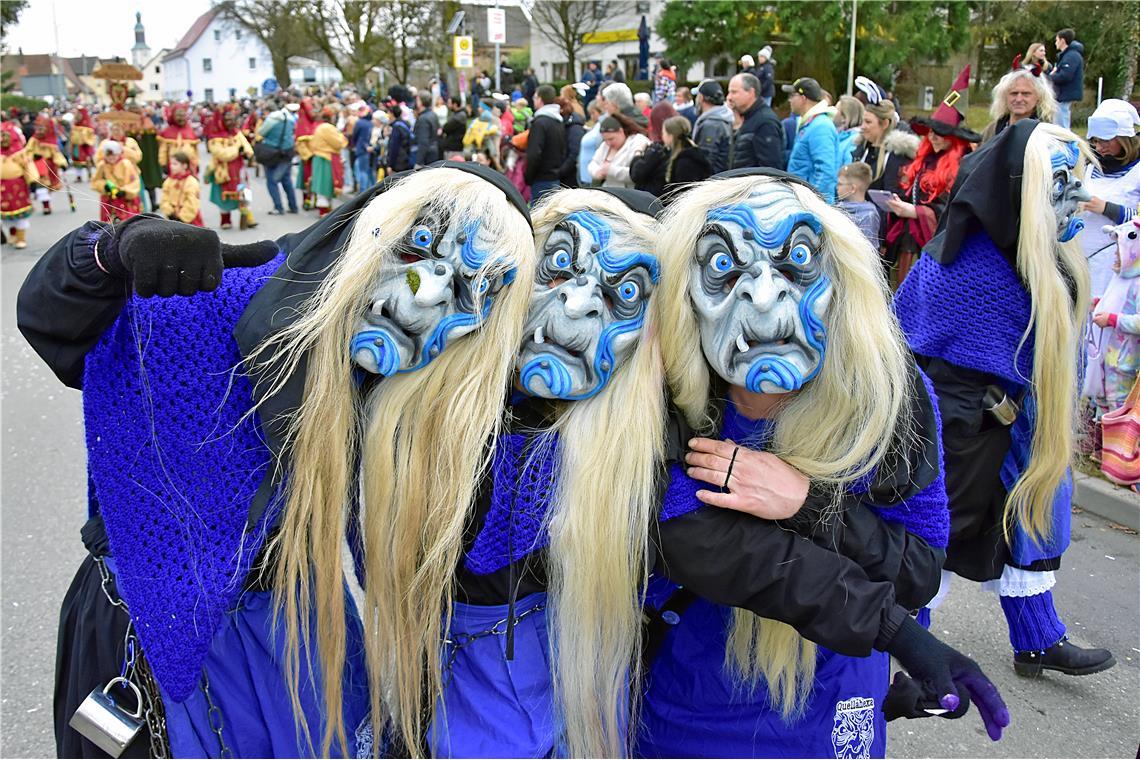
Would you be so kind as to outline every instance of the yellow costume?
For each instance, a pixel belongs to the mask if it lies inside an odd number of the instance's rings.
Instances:
[[[164,217],[175,219],[184,223],[203,226],[200,214],[200,185],[196,177],[192,175],[187,175],[182,177],[170,177],[165,180],[162,186],[162,196],[160,204],[160,212]]]

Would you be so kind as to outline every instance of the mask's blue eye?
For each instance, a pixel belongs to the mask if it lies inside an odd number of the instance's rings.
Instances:
[[[1065,188],[1065,182],[1062,180],[1056,180],[1054,187],[1054,193],[1057,198],[1059,198],[1063,195]]]
[[[789,257],[791,261],[798,265],[803,266],[809,263],[811,259],[811,250],[809,246],[803,243],[800,243],[793,247],[789,253]]]
[[[488,279],[484,278],[484,279],[478,281],[474,288],[477,293],[481,294],[486,293],[489,288],[490,283]]]
[[[725,272],[730,271],[733,267],[733,261],[730,255],[726,253],[719,253],[711,259],[710,263],[714,270],[718,272]]]
[[[564,250],[560,250],[553,256],[553,262],[556,267],[560,269],[569,269],[571,265],[571,257],[570,253]]]
[[[413,229],[411,238],[414,245],[423,248],[429,248],[433,240],[433,234],[430,228],[423,225],[419,225]]]
[[[623,282],[618,289],[618,293],[623,300],[632,302],[637,298],[641,290],[636,282]]]

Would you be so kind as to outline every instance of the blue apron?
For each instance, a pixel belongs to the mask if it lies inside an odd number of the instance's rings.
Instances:
[[[545,593],[535,593],[517,600],[515,611],[513,660],[506,659],[508,606],[455,603],[448,638],[443,653],[444,702],[437,710],[437,718],[429,733],[433,757],[548,757],[559,753],[560,728],[555,720]]]
[[[204,682],[184,701],[178,704],[163,694],[171,750],[173,757],[211,758],[220,757],[222,740],[232,757],[319,757],[323,730],[323,687],[320,675],[309,670],[304,650],[301,654],[299,689],[304,719],[312,741],[311,747],[295,718],[284,669],[285,627],[273,625],[272,591],[245,592],[236,611],[226,615],[212,641],[204,665],[208,686],[208,698]],[[344,677],[344,722],[348,736],[369,712],[369,697],[361,627],[350,597],[346,599],[346,667]],[[334,740],[331,756],[346,755]],[[210,701],[218,710],[210,715]],[[220,728],[221,741],[215,731]]]
[[[802,715],[787,723],[769,703],[766,683],[760,682],[753,690],[736,682],[725,670],[725,647],[732,609],[698,598],[678,616],[649,669],[635,754],[640,757],[800,757],[855,758],[884,757],[886,744],[885,723],[881,708],[889,685],[889,655],[877,652],[866,658],[844,657],[819,646],[814,688]],[[650,583],[649,602],[659,609],[677,587],[665,579],[656,576]]]

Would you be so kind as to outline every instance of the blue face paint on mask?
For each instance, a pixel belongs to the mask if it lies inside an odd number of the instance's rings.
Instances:
[[[494,242],[483,235],[479,222],[463,224],[426,211],[410,229],[395,251],[401,262],[382,272],[371,294],[369,311],[362,319],[350,342],[349,349],[356,364],[366,371],[386,377],[423,368],[446,349],[449,343],[478,328],[490,313],[495,295],[515,277],[513,268],[488,280],[478,275]]]
[[[554,228],[542,249],[525,331],[526,337],[517,363],[520,385],[530,393],[541,397],[574,400],[590,399],[605,387],[614,373],[634,352],[643,327],[648,300],[659,278],[659,266],[655,255],[623,249],[620,240],[615,241],[612,227],[599,215],[585,210],[571,214]]]
[[[1056,141],[1050,154],[1050,162],[1053,173],[1051,192],[1051,199],[1057,226],[1057,241],[1066,242],[1071,240],[1084,229],[1084,222],[1078,215],[1079,203],[1091,200],[1091,196],[1074,173],[1080,157],[1079,147],[1076,142],[1061,143]]]
[[[697,314],[703,352],[711,368],[726,381],[757,393],[783,393],[797,390],[818,375],[826,354],[827,332],[824,318],[833,288],[824,272],[821,249],[823,228],[818,218],[801,205],[792,190],[781,184],[765,184],[744,202],[710,210],[690,268],[690,296]]]

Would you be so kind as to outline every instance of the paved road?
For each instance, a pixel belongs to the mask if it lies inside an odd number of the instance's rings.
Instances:
[[[5,247],[2,254],[2,388],[3,474],[0,519],[0,675],[0,757],[53,757],[52,688],[58,604],[83,553],[77,532],[85,517],[85,475],[79,393],[61,387],[24,343],[14,325],[15,293],[31,266],[53,241],[96,213],[93,198],[84,190],[77,213],[68,213],[63,193],[56,194],[56,215],[34,218],[25,252]],[[989,742],[975,713],[959,721],[900,721],[890,725],[888,752],[893,757],[1134,757],[1140,726],[1140,593],[1140,539],[1088,513],[1074,514],[1073,540],[1056,592],[1059,607],[1077,643],[1110,646],[1120,663],[1108,673],[1077,679],[1052,676],[1030,681],[1013,675],[1004,622],[995,599],[968,582],[958,581],[934,622],[935,632],[976,659],[999,685],[1013,713],[1014,724],[1000,744]],[[255,207],[261,226],[253,231],[223,233],[226,239],[241,242],[297,230],[315,215],[266,217],[267,199],[261,181],[255,181]],[[208,205],[203,214],[208,224],[217,225],[217,211]]]

